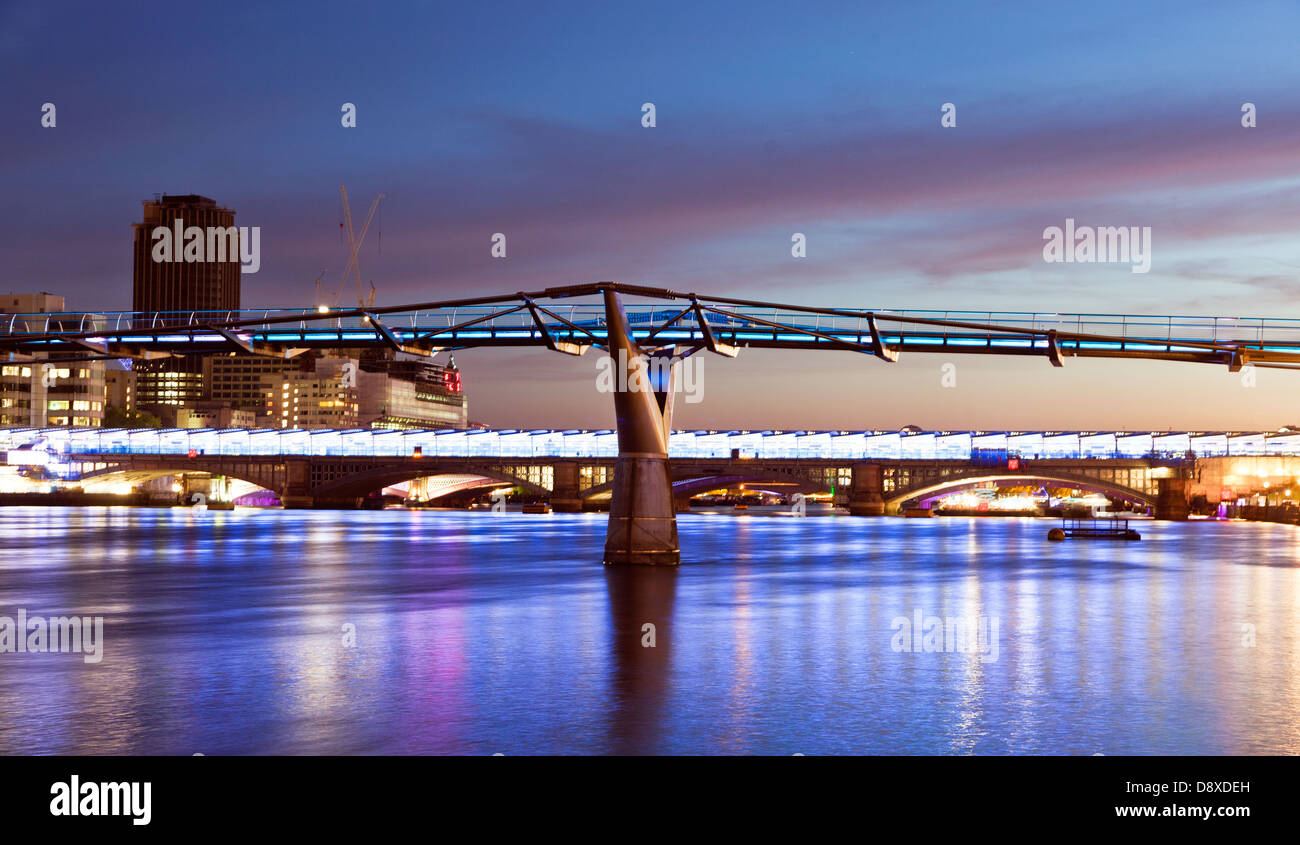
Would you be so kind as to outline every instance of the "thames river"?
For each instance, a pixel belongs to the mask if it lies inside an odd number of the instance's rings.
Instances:
[[[1045,541],[1054,521],[1005,518],[874,519],[773,513],[680,515],[680,570],[602,567],[605,516],[442,511],[314,511],[8,507],[0,510],[0,618],[103,617],[99,655],[8,647],[0,656],[0,754],[1069,754],[1300,754],[1300,528],[1228,522],[1137,522],[1142,541]],[[969,621],[967,638],[943,635]]]

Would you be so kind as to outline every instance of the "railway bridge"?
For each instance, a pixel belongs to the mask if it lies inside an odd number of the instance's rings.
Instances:
[[[1176,516],[1177,508],[1162,508],[1160,493],[1185,475],[1186,461],[1156,458],[1047,458],[1040,460],[1008,459],[992,466],[987,460],[934,459],[850,460],[823,458],[685,457],[671,461],[671,489],[676,511],[688,509],[690,496],[706,490],[739,484],[780,493],[833,494],[835,503],[857,516],[894,514],[910,503],[925,504],[943,495],[978,486],[1056,485],[1102,493],[1116,500],[1156,508],[1160,515]],[[68,453],[73,475],[85,484],[113,480],[136,482],[164,476],[208,475],[242,480],[275,493],[286,507],[355,507],[367,496],[394,485],[419,478],[450,477],[458,481],[441,492],[508,485],[524,489],[560,513],[609,508],[615,485],[617,458],[534,457],[530,458],[286,455],[129,454]]]

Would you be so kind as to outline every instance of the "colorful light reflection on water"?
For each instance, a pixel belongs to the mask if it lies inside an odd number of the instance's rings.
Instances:
[[[602,568],[604,516],[424,511],[349,512],[0,508],[0,614],[105,616],[105,657],[95,666],[71,654],[0,654],[0,752],[7,754],[628,753],[807,753],[1171,754],[1300,753],[1300,531],[1291,526],[1233,523],[1142,523],[1142,542],[1046,542],[1050,521],[1022,519],[875,519],[688,514],[678,520],[685,562],[679,571]],[[920,610],[925,616],[993,618],[1000,622],[996,661],[974,654],[894,650],[895,620]],[[642,647],[644,624],[655,625],[656,647]],[[355,625],[355,646],[344,645],[345,625]]]

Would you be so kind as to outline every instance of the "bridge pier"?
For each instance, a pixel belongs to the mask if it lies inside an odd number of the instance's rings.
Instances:
[[[614,362],[618,378],[614,391],[614,399],[619,452],[616,462],[604,556],[604,564],[678,565],[680,558],[667,446],[671,414],[672,384],[660,385],[658,392],[651,387],[646,358],[632,338],[626,314],[615,291],[603,289],[610,360]]]
[[[201,502],[208,508],[219,509],[228,509],[233,507],[228,478],[222,475],[208,474],[185,473],[177,476],[183,487],[180,497],[181,504],[187,506],[195,505]]]
[[[553,469],[553,486],[550,504],[554,512],[561,513],[577,513],[583,510],[583,502],[580,494],[579,479],[579,462],[571,460],[561,460],[555,462]]]
[[[1157,478],[1158,494],[1155,509],[1155,518],[1165,520],[1187,520],[1190,512],[1190,479],[1182,477]]]
[[[852,485],[849,498],[848,507],[850,514],[856,516],[881,516],[885,514],[886,507],[883,495],[883,470],[878,464],[857,464],[852,467]]]
[[[283,477],[277,492],[284,509],[312,509],[315,503],[311,488],[311,478],[310,459],[286,461]]]

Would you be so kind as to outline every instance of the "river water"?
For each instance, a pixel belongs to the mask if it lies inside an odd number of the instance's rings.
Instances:
[[[684,514],[678,520],[684,562],[678,571],[600,566],[605,516],[436,511],[313,511],[0,508],[0,617],[103,617],[102,654],[0,652],[0,753],[7,754],[1100,754],[1300,754],[1300,531],[1291,526],[1227,522],[1140,523],[1141,542],[1045,541],[1051,520],[999,518],[871,519],[762,513]],[[972,619],[969,639],[926,638],[933,617],[944,627]]]

